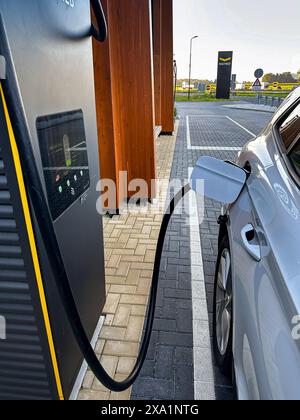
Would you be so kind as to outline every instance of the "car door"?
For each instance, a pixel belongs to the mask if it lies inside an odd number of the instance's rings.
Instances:
[[[300,168],[300,108],[287,112],[267,141],[275,142],[274,136],[278,136],[286,152],[281,156],[278,148],[268,161],[274,163],[266,167],[260,167],[261,159],[252,152],[251,173],[246,187],[230,212],[230,224],[233,261],[234,291],[234,357],[239,395],[241,399],[300,399],[300,361],[299,342],[293,338],[293,320],[300,311],[300,259],[299,254],[300,236],[300,197],[297,182],[297,168]],[[286,124],[287,120],[291,126],[288,131]]]

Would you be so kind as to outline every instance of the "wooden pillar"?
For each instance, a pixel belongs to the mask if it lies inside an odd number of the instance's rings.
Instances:
[[[113,180],[117,185],[117,170],[115,150],[115,137],[112,100],[111,76],[110,55],[110,41],[109,38],[106,42],[100,43],[94,40],[93,43],[94,65],[95,87],[97,117],[100,160],[100,167],[101,179],[108,179]],[[105,14],[107,15],[107,0],[102,0],[102,3]],[[117,201],[116,206],[118,207],[119,203]],[[116,210],[114,209],[106,208],[109,210]]]
[[[173,68],[173,0],[162,0],[161,5],[162,9],[161,14],[162,23],[161,56],[161,96],[161,105],[162,131],[167,134],[174,132],[174,91]]]
[[[108,0],[108,12],[109,32],[111,79],[116,162],[117,174],[121,171],[128,171],[128,183],[135,179],[142,179],[146,181],[148,186],[147,198],[151,198],[151,181],[156,178],[155,148],[154,141],[154,96],[152,50],[152,25],[150,0]],[[122,199],[134,194],[127,187],[120,191]]]
[[[162,6],[161,4],[163,0],[152,0],[152,4],[153,12],[152,11],[153,19],[153,50],[154,72],[154,85],[155,107],[155,122],[156,126],[162,126],[162,113],[161,106],[162,104],[161,99],[162,89],[161,82],[162,74],[161,70],[162,40]]]

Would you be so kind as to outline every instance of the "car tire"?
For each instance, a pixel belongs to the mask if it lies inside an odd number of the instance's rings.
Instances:
[[[231,255],[228,237],[226,234],[220,244],[219,253],[217,261],[215,280],[214,293],[213,331],[213,343],[216,362],[222,373],[226,376],[232,378],[233,358],[232,352],[233,342],[233,305],[232,282]]]

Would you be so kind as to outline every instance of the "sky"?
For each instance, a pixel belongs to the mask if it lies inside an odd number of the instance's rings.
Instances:
[[[196,35],[200,37],[193,41],[193,54],[192,77],[213,80],[217,77],[217,57],[218,51],[234,51],[233,73],[237,75],[238,82],[254,80],[254,71],[258,68],[262,68],[267,73],[277,73],[287,71],[295,73],[300,69],[300,32],[299,28],[300,16],[300,0],[174,0],[174,52],[178,67],[178,78],[187,78],[189,73],[189,47],[191,37]]]

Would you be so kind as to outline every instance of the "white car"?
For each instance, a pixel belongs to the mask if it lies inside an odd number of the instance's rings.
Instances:
[[[214,309],[214,349],[217,362],[224,374],[232,375],[236,388],[238,398],[242,400],[300,400],[300,209],[300,89],[291,94],[276,113],[272,121],[259,137],[248,143],[240,155],[236,165],[209,158],[200,158],[191,180],[192,188],[197,191],[197,180],[205,179],[205,196],[225,204],[220,218],[219,253],[216,271]]]

